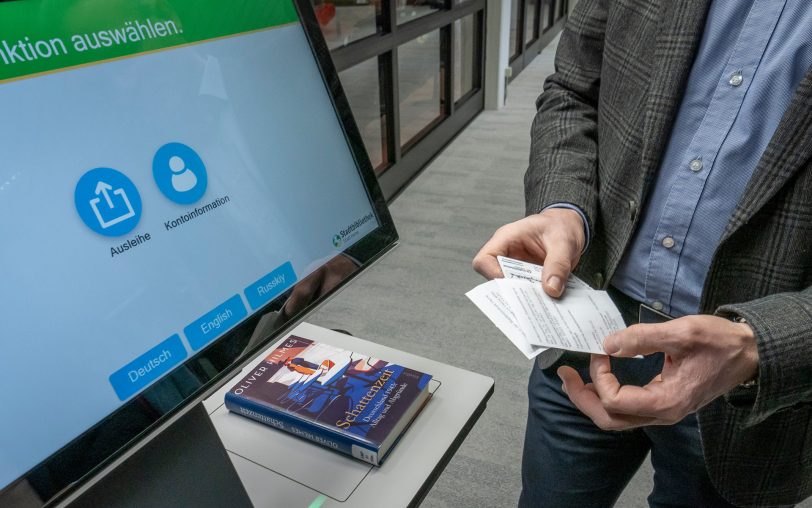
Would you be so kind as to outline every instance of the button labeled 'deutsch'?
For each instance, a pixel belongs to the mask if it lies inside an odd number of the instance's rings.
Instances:
[[[296,275],[290,262],[287,262],[282,265],[260,279],[245,288],[245,295],[252,309],[257,310],[275,298],[293,285],[297,279]]]
[[[191,347],[196,350],[202,348],[237,324],[247,316],[247,311],[240,295],[234,295],[225,302],[205,314],[191,324],[184,328],[184,333]]]
[[[188,355],[179,335],[175,334],[162,342],[109,376],[109,381],[120,400],[125,401],[162,376],[184,360]]]

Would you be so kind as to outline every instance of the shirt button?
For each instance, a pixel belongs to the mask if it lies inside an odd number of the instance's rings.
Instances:
[[[658,301],[653,301],[651,307],[652,305],[652,308],[658,311],[662,311],[662,310],[664,307],[662,302]]]
[[[703,163],[701,159],[697,158],[697,159],[692,160],[689,165],[689,168],[694,172],[698,172],[702,170],[703,168]]]
[[[734,72],[736,73],[732,74],[729,80],[729,84],[733,86],[733,87],[737,87],[741,85],[743,81],[743,77],[741,72]]]
[[[665,248],[670,249],[675,246],[675,241],[672,237],[668,236],[662,240],[662,244]]]

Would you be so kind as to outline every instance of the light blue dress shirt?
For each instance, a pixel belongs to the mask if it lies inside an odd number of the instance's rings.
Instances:
[[[666,151],[652,186],[636,232],[611,281],[612,285],[627,295],[674,316],[696,314],[708,270],[722,234],[754,170],[801,80],[812,64],[812,0],[715,0],[711,5],[705,28]]]

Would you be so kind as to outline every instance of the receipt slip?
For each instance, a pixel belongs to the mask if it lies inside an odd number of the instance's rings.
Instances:
[[[581,280],[573,277],[568,281],[567,288],[562,298],[556,299],[547,295],[540,286],[542,267],[503,257],[499,261],[506,278],[487,281],[465,294],[529,360],[548,348],[556,348],[587,353],[604,354],[603,341],[607,335],[625,328],[621,315],[609,296],[606,292],[592,289]]]
[[[465,294],[493,323],[528,359],[532,359],[548,348],[532,344],[520,324],[519,320],[502,295],[500,289],[495,280],[480,285]]]
[[[525,280],[531,282],[540,283],[542,279],[543,268],[542,266],[506,257],[498,256],[497,259],[505,279],[512,279]],[[571,274],[566,284],[566,290],[575,289],[587,289],[591,290],[590,286],[576,276]]]

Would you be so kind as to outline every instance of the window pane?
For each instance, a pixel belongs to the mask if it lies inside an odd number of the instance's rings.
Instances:
[[[379,17],[380,2],[373,0],[312,0],[316,17],[329,48],[332,49],[346,45],[353,41],[375,34],[380,30],[378,21]]]
[[[442,115],[442,88],[443,75],[440,50],[440,30],[435,30],[400,46],[398,50],[398,79],[400,131],[400,143],[405,145]]]
[[[519,45],[517,43],[518,39],[519,19],[519,8],[521,4],[521,0],[511,0],[511,14],[510,37],[510,45],[509,50],[511,59],[518,54]]]
[[[370,158],[373,167],[379,170],[386,166],[387,158],[385,152],[385,113],[381,108],[378,58],[374,57],[355,66],[340,72],[340,78]]]
[[[538,5],[538,0],[525,0],[525,4],[526,8],[525,13],[525,19],[524,42],[526,45],[535,40],[537,37],[535,30],[536,10]]]
[[[475,15],[472,14],[454,22],[454,41],[453,45],[454,49],[454,75],[453,100],[456,102],[464,95],[471,91],[474,86],[475,59],[477,56],[475,53],[477,35],[476,30]]]
[[[542,0],[541,14],[541,18],[540,25],[543,32],[550,28],[552,24],[551,9],[553,0]]]
[[[439,11],[443,4],[442,0],[396,0],[397,24],[400,25],[434,12]]]

